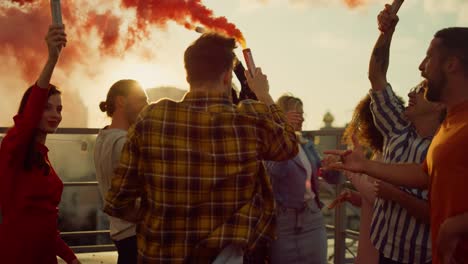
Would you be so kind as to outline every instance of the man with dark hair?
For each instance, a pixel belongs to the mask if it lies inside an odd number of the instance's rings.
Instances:
[[[387,79],[387,71],[389,64],[390,46],[398,19],[392,12],[389,4],[385,8],[378,16],[379,36],[372,54],[369,66],[369,78],[372,88],[369,93],[371,99],[370,108],[375,126],[383,137],[382,161],[388,163],[419,163],[423,162],[432,139],[441,123],[440,117],[445,108],[442,104],[429,102],[424,99],[425,82],[421,83],[408,92],[409,102],[407,108],[397,97]],[[379,264],[411,263],[423,264],[432,262],[430,236],[428,194],[427,189],[409,188],[395,188],[377,181],[376,186],[377,191],[370,230],[370,241],[379,252]]]
[[[468,159],[466,154],[468,144],[468,28],[447,28],[436,33],[430,45],[426,55],[419,68],[427,83],[425,94],[426,100],[443,103],[447,108],[447,116],[434,137],[428,151],[427,156],[423,164],[388,164],[366,160],[358,145],[353,151],[329,151],[325,153],[341,155],[341,162],[330,165],[330,168],[361,172],[397,185],[418,188],[429,188],[430,218],[433,250],[432,263],[437,264],[468,263],[468,204],[466,200],[466,186],[468,186]]]
[[[139,263],[242,263],[244,255],[250,255],[258,246],[273,238],[274,224],[274,196],[262,160],[287,160],[297,155],[297,141],[293,127],[287,124],[284,114],[274,103],[269,93],[267,77],[258,68],[252,75],[246,74],[249,85],[260,101],[246,100],[235,106],[231,99],[231,85],[235,40],[216,34],[204,34],[186,49],[184,60],[190,90],[180,102],[164,99],[147,107],[140,115],[136,123],[129,131],[127,143],[124,147],[121,160],[107,197],[105,212],[117,217],[137,222]],[[138,197],[141,197],[140,211],[136,217],[130,214]]]

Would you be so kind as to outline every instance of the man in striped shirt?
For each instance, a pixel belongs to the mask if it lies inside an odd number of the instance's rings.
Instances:
[[[384,137],[383,162],[390,163],[423,163],[432,138],[443,119],[444,106],[437,103],[430,103],[424,99],[424,91],[426,87],[424,82],[417,86],[408,93],[409,103],[406,109],[398,100],[386,78],[389,61],[390,45],[398,18],[391,14],[390,8],[388,4],[385,9],[379,14],[378,19],[380,34],[371,57],[369,69],[369,77],[372,87],[370,92],[371,100],[371,109],[376,126]],[[431,261],[431,250],[429,220],[429,209],[427,201],[427,190],[400,188],[404,191],[403,195],[380,197],[376,199],[371,227],[371,241],[380,253],[380,263],[427,263]]]
[[[432,264],[449,264],[468,263],[468,204],[466,200],[468,181],[468,161],[466,153],[468,146],[468,27],[452,27],[439,30],[434,36],[424,58],[419,67],[421,74],[426,80],[425,98],[430,101],[443,103],[447,108],[447,115],[434,137],[428,150],[427,156],[423,164],[391,164],[367,160],[358,142],[355,142],[355,149],[351,151],[327,151],[326,153],[341,156],[341,162],[328,165],[328,169],[338,169],[364,173],[393,184],[415,188],[429,188],[432,250]]]
[[[164,99],[147,107],[140,115],[135,125],[130,128],[117,171],[106,199],[105,212],[113,216],[137,222],[138,256],[139,263],[240,263],[245,255],[250,255],[258,245],[274,237],[274,196],[262,160],[286,160],[296,156],[298,143],[292,126],[287,123],[283,112],[272,101],[266,76],[258,69],[251,75],[247,71],[246,76],[250,86],[260,101],[246,100],[236,106],[231,103],[231,85],[235,40],[212,33],[203,35],[185,51],[184,60],[190,90],[180,102]],[[134,200],[141,196],[140,214],[136,217],[128,213],[134,210]]]

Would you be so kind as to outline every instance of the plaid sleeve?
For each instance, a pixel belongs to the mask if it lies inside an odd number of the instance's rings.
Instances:
[[[397,97],[391,87],[389,83],[384,90],[380,91],[370,91],[371,103],[371,111],[373,115],[375,124],[377,128],[381,133],[385,137],[391,137],[396,135],[400,135],[408,128],[410,124],[404,117],[404,107]]]
[[[120,160],[120,164],[115,171],[115,175],[112,179],[111,187],[106,196],[106,204],[104,210],[109,215],[129,221],[134,221],[136,217],[135,213],[137,212],[136,202],[137,198],[141,197],[143,189],[142,182],[139,171],[140,163],[141,165],[140,144],[140,137],[138,131],[138,123],[129,129],[128,138],[123,148]]]
[[[271,118],[265,118],[260,121],[260,130],[259,128],[262,151],[264,160],[273,160],[278,161],[287,160],[295,157],[298,152],[298,140],[293,127],[287,122],[284,114],[277,105],[274,104],[269,107],[271,115]]]
[[[257,136],[259,141],[260,153],[260,159],[265,160],[281,161],[290,159],[296,156],[298,152],[298,141],[293,127],[287,122],[284,114],[280,108],[275,104],[270,105],[269,107],[260,102],[247,100],[242,102],[239,108],[244,113],[255,116],[257,119]]]

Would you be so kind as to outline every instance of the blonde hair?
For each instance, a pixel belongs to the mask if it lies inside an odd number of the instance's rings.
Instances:
[[[285,112],[286,112],[293,109],[297,109],[297,107],[298,105],[303,106],[303,104],[302,100],[289,94],[285,94],[278,98],[276,102],[276,103],[280,108],[282,110]]]
[[[302,100],[289,94],[285,94],[281,96],[281,97],[277,99],[276,103],[283,112],[286,112],[292,110],[296,110],[298,106],[303,106],[303,104]],[[308,142],[308,140],[307,139],[303,137],[302,133],[300,131],[296,131],[296,136],[300,144],[304,144]]]

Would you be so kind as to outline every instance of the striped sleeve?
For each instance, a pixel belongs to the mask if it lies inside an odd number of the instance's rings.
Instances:
[[[406,130],[410,127],[410,123],[404,118],[404,107],[395,94],[390,84],[388,84],[384,90],[380,91],[371,90],[369,93],[371,98],[371,111],[373,115],[375,125],[384,137],[387,138],[400,135]]]

